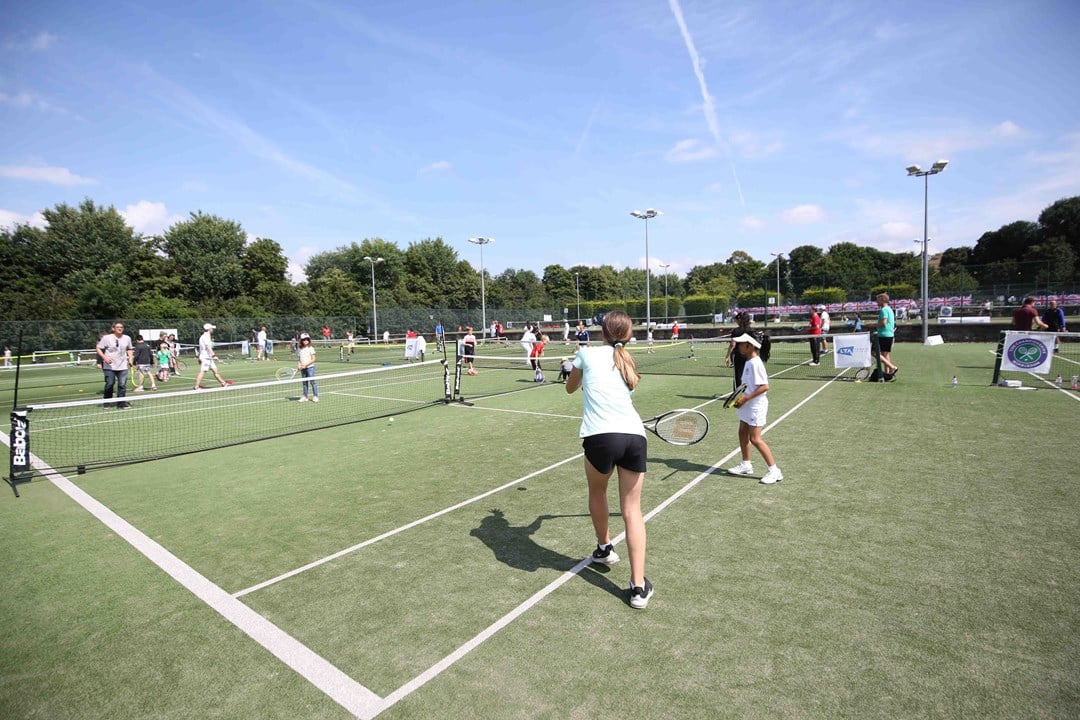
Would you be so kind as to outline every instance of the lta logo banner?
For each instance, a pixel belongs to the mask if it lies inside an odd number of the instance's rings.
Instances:
[[[1049,333],[1039,333],[1007,332],[1004,347],[1001,369],[1007,371],[1021,371],[1042,374],[1049,373],[1051,368],[1052,350],[1054,343],[1054,335]]]

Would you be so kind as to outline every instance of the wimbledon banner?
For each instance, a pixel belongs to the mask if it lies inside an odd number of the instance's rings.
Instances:
[[[1001,366],[1001,371],[1021,371],[1041,374],[1050,373],[1055,337],[1055,333],[1047,333],[1006,331]]]
[[[872,363],[871,348],[871,342],[869,333],[860,333],[856,334],[840,334],[832,336],[834,347],[834,362],[835,368],[859,368],[870,367]]]

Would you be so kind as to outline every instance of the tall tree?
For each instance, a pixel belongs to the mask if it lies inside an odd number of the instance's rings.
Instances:
[[[243,290],[244,268],[242,262],[246,236],[239,223],[194,211],[189,218],[170,227],[163,236],[163,248],[170,258],[174,260],[183,284],[184,294],[193,302],[213,301],[218,302],[239,296]]]
[[[1043,231],[1043,237],[1048,240],[1057,239],[1064,239],[1070,246],[1076,255],[1080,258],[1080,196],[1074,196],[1056,201],[1041,212],[1038,219]]]

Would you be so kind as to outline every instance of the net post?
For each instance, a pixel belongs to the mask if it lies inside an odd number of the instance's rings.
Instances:
[[[20,496],[16,485],[30,481],[29,473],[31,469],[30,456],[28,410],[12,410],[11,417],[10,452],[9,459],[9,475],[5,479],[12,489],[16,497]]]
[[[996,386],[999,383],[1006,335],[1006,331],[1001,331],[995,354],[995,362],[992,380],[992,385]]]

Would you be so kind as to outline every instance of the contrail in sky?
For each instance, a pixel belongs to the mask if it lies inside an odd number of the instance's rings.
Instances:
[[[707,124],[715,142],[722,147],[728,158],[734,180],[744,212],[745,210],[745,201],[738,175],[727,144],[723,141],[712,98],[708,90],[699,55],[686,25],[678,0],[669,0],[670,7],[678,24],[691,60],[694,72],[697,78],[703,99],[703,108]]]

